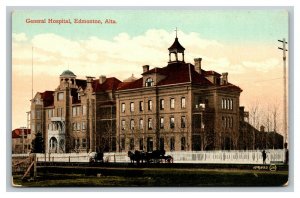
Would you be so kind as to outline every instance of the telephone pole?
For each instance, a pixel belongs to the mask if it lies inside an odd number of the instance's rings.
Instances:
[[[277,48],[283,51],[283,70],[284,92],[283,100],[284,100],[283,112],[284,124],[284,137],[283,141],[284,145],[283,144],[284,148],[286,143],[287,145],[287,105],[286,82],[286,51],[289,51],[286,48],[287,41],[286,43],[285,38],[282,39],[284,40],[277,40],[282,43],[283,46]]]

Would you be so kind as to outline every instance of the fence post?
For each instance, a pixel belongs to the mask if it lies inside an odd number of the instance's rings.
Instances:
[[[36,178],[37,174],[37,157],[35,153],[34,155],[34,176],[33,174],[34,180]]]

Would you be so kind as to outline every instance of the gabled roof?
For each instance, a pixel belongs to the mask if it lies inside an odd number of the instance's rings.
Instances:
[[[169,63],[166,67],[160,68],[154,68],[142,74],[143,76],[150,75],[156,73],[165,77],[159,82],[158,82],[157,86],[169,85],[173,84],[188,83],[190,82],[193,85],[199,85],[203,86],[208,87],[218,88],[231,91],[242,91],[240,88],[228,82],[226,85],[216,85],[210,82],[205,76],[209,74],[219,76],[218,72],[210,71],[206,72],[205,70],[201,70],[202,75],[195,71],[194,65],[186,63],[180,62],[175,62],[173,63]],[[118,90],[134,89],[143,87],[143,77],[137,80],[132,82],[124,82],[119,85]]]
[[[30,129],[26,129],[16,128],[18,129],[14,129],[12,132],[12,138],[21,138],[23,133],[24,130],[24,135],[26,135],[31,134],[31,130]]]
[[[222,75],[217,72],[210,70],[211,71],[206,71],[202,70],[205,71],[202,73],[206,76],[207,76],[211,75],[219,77]]]
[[[99,82],[99,78],[97,81],[97,79],[93,81],[92,85],[94,92],[101,91],[107,91],[112,90],[110,91],[116,90],[119,85],[121,82],[121,81],[114,77],[110,77],[112,78],[107,78],[101,85]]]
[[[142,74],[143,76],[152,74],[156,73],[160,75],[165,76],[165,78],[158,83],[157,86],[167,85],[172,84],[177,84],[181,83],[192,82],[192,84],[206,85],[208,86],[213,84],[203,76],[196,72],[193,65],[181,62],[173,62],[175,63],[171,63],[165,67],[161,68],[154,68]],[[141,88],[143,87],[143,78],[141,78],[133,82],[124,82],[119,85],[118,90]]]
[[[119,90],[132,89],[139,88],[143,87],[143,78],[140,78],[135,81],[131,82],[126,82],[120,83],[117,89]]]

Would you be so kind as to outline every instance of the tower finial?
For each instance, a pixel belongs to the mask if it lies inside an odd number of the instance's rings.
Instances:
[[[176,34],[176,39],[177,37],[177,26],[175,30]]]

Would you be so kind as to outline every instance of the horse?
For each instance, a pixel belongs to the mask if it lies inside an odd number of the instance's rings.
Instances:
[[[173,157],[169,155],[165,156],[163,158],[165,161],[165,163],[173,163]]]
[[[130,159],[131,163],[134,163],[135,160],[137,164],[139,164],[141,160],[141,152],[136,150],[134,153],[132,151],[128,151],[128,156]]]

